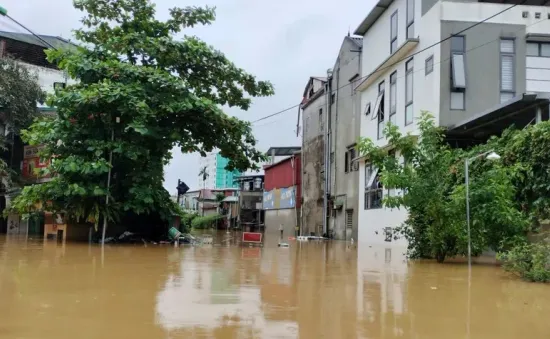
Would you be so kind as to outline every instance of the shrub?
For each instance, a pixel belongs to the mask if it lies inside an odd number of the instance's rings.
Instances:
[[[525,280],[535,282],[550,282],[550,238],[546,238],[545,240],[533,243],[529,243],[525,241],[520,241],[508,251],[499,254],[497,258],[503,262],[503,268],[507,271],[517,275]]]
[[[191,227],[194,229],[203,229],[215,226],[219,220],[223,218],[223,216],[221,215],[215,214],[217,215],[202,216],[198,216],[194,218],[191,222]]]

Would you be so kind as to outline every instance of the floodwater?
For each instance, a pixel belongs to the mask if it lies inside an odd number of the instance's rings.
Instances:
[[[331,338],[403,338],[434,339],[477,338],[481,339],[550,338],[550,286],[523,282],[507,275],[495,266],[474,266],[469,280],[467,266],[456,264],[441,265],[429,262],[405,262],[400,248],[350,247],[342,242],[322,243],[290,243],[290,248],[277,248],[277,239],[268,239],[265,248],[242,247],[222,239],[234,235],[218,234],[213,246],[193,247],[153,246],[106,246],[103,252],[100,247],[83,244],[57,244],[0,237],[0,339],[121,338]]]

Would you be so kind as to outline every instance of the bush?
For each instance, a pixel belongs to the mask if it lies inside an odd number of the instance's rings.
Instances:
[[[219,220],[223,218],[223,216],[221,215],[215,214],[217,215],[202,216],[198,216],[191,220],[191,227],[194,229],[204,229],[215,226]]]
[[[181,215],[181,222],[180,231],[183,232],[188,232],[192,227],[192,222],[195,218],[199,217],[198,214],[194,213],[190,213],[182,212]]]
[[[545,240],[534,243],[530,243],[523,241],[518,243],[508,251],[498,255],[498,259],[503,262],[503,268],[507,271],[517,275],[525,280],[535,282],[550,282],[550,238],[546,238]]]

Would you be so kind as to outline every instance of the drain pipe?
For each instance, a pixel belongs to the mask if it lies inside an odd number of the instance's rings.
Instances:
[[[328,124],[331,108],[330,99],[331,101],[332,87],[332,69],[327,69],[327,83],[325,89],[325,95],[326,113],[324,118],[325,122],[324,135],[324,156],[323,154],[324,162],[324,181],[323,204],[323,232],[322,236],[328,236],[328,222],[327,218],[329,186],[330,175],[329,170],[329,156],[327,156],[329,151],[328,139]]]

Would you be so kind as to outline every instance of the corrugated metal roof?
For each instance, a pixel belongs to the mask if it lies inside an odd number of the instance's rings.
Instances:
[[[31,34],[20,33],[12,32],[0,31],[0,37],[1,37],[39,46],[46,48],[50,48],[51,47],[45,43],[47,43],[59,49],[63,49],[72,48],[76,47],[77,45],[67,40],[60,37],[44,35],[37,35],[41,38],[39,39],[35,36]],[[45,41],[41,41],[41,39]]]

